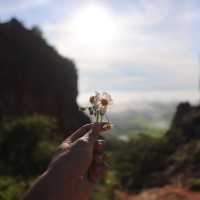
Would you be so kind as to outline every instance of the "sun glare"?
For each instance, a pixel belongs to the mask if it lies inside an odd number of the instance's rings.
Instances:
[[[116,33],[116,26],[114,18],[109,11],[105,8],[101,6],[93,5],[91,5],[86,7],[79,10],[80,11],[75,14],[71,23],[71,30],[77,42],[84,44],[88,46],[92,46],[97,47],[102,46],[106,46],[110,44],[114,38]]]

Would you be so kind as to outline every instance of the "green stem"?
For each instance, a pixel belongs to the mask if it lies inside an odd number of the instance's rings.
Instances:
[[[103,115],[100,115],[100,122],[104,121],[103,120]]]
[[[96,114],[96,121],[98,124],[99,120],[99,111],[97,111]]]
[[[109,124],[110,121],[107,114],[105,114],[105,116]]]

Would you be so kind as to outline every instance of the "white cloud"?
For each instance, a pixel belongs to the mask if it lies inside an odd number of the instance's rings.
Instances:
[[[87,0],[83,1],[67,1],[62,5],[58,3],[51,0],[17,0],[9,1],[0,1],[0,13],[24,12],[32,8],[39,7],[47,4],[48,10],[53,5],[59,10],[59,6],[62,6],[61,12],[70,4],[65,17],[61,13],[62,19],[56,19],[56,25],[51,22],[42,26],[44,33],[50,41],[63,55],[74,59],[77,65],[79,72],[79,82],[80,94],[79,101],[83,102],[86,95],[92,91],[106,89],[113,92],[116,100],[117,109],[125,109],[132,101],[137,108],[141,107],[135,102],[150,101],[173,101],[188,100],[192,101],[198,98],[197,88],[199,71],[198,66],[198,59],[199,49],[198,45],[200,41],[199,36],[200,9],[195,5],[193,0],[189,1],[185,0],[178,1],[170,0],[157,0],[151,1],[147,0],[131,1],[127,1],[127,6],[117,11],[112,7],[115,3],[109,5],[109,1],[91,1]],[[88,37],[84,26],[91,32]],[[103,39],[106,35],[112,33],[105,41]],[[102,29],[107,27],[108,30],[104,31],[99,35]],[[96,30],[90,30],[90,26],[96,27]],[[96,20],[99,24],[92,25]],[[96,17],[93,15],[100,13]],[[90,9],[94,8],[95,12]],[[91,42],[87,41],[91,38]]]
[[[124,85],[124,90],[132,84],[138,83],[138,74],[131,78],[126,75],[120,76],[116,76],[114,72],[120,70],[124,67],[126,70],[134,72],[135,69],[143,71],[151,72],[149,76],[156,75],[152,77],[145,77],[148,75],[139,76],[139,81],[141,84],[147,84],[146,80],[149,80],[147,88],[152,84],[152,90],[157,90],[161,88],[166,89],[185,89],[190,88],[195,89],[198,77],[198,52],[195,52],[195,46],[198,41],[193,41],[193,35],[199,15],[197,9],[193,11],[193,7],[189,6],[185,3],[176,3],[171,0],[166,1],[160,0],[152,2],[145,0],[140,2],[139,8],[133,4],[125,12],[117,13],[111,11],[110,17],[117,27],[117,32],[111,44],[104,46],[91,46],[81,42],[74,36],[74,32],[70,29],[73,19],[73,15],[63,20],[58,25],[49,25],[45,27],[45,31],[55,36],[52,40],[58,49],[65,55],[74,58],[80,71],[80,92],[94,91],[100,85],[110,88],[121,83]],[[101,74],[110,72],[110,79],[107,77],[90,76],[86,74]],[[157,84],[153,83],[158,80]],[[183,23],[187,20],[187,23]]]
[[[110,76],[105,75],[106,77],[103,76],[99,77],[97,75],[95,76],[90,76],[81,74],[79,82],[79,88],[81,88],[81,92],[92,92],[95,90],[104,90],[105,88],[108,90],[112,90],[115,88],[119,88],[123,89],[124,88],[128,89],[127,86],[130,86],[134,84],[143,84],[143,81],[144,83],[146,77],[140,76],[119,76],[119,75],[108,77]],[[95,89],[91,89],[91,85],[93,88]],[[98,79],[102,81],[101,82],[99,81],[98,80]],[[83,84],[84,82],[84,85],[80,85]]]
[[[44,4],[49,2],[53,0],[16,0],[12,1],[8,0],[9,1],[1,2],[0,3],[0,10],[1,14],[3,13],[7,13],[7,14],[11,12],[18,11],[23,11],[33,7],[38,6],[44,5]]]

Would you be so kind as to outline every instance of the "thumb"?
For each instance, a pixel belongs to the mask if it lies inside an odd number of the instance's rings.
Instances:
[[[92,144],[96,143],[97,138],[98,140],[99,134],[99,133],[107,130],[107,127],[105,125],[108,123],[95,123],[91,125],[91,129],[87,132],[85,132],[87,133],[80,138],[83,139],[88,142]]]

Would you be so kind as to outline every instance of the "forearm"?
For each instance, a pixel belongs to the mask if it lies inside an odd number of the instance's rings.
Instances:
[[[82,127],[75,132],[61,144],[56,155],[53,158],[49,166],[47,171],[40,176],[32,186],[23,199],[24,200],[86,200],[91,193],[94,185],[99,178],[99,171],[100,165],[94,164],[94,161],[97,156],[94,152],[98,134],[103,128],[103,124],[90,124]],[[88,174],[92,175],[89,178]]]
[[[57,175],[50,172],[51,171],[47,171],[41,175],[31,187],[24,197],[23,200],[67,200],[65,199],[73,200],[71,196],[72,195],[70,189],[70,184],[68,185],[65,184],[63,180],[58,177],[55,176]]]
[[[49,200],[54,200],[53,196],[52,195],[52,188],[51,183],[52,185],[48,172],[45,172],[39,177],[31,187],[24,197],[23,200],[40,200],[44,199]]]
[[[59,177],[59,173],[55,173],[51,171],[47,171],[41,175],[31,187],[22,200],[86,200],[88,197],[91,191],[91,186],[87,185],[83,186],[81,182],[82,182],[80,178],[77,179],[77,178],[69,176],[68,178],[63,179],[63,177]]]

